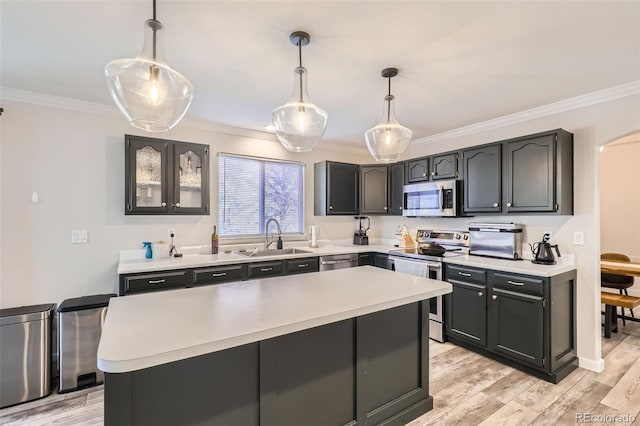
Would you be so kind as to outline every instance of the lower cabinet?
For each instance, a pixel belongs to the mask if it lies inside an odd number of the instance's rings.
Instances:
[[[358,256],[358,266],[374,265],[374,253],[360,253]]]
[[[283,263],[282,259],[277,261],[261,262],[252,263],[248,264],[249,271],[247,276],[251,279],[252,278],[268,277],[273,276],[282,275],[283,271]]]
[[[316,256],[312,258],[305,258],[289,260],[285,260],[286,268],[286,273],[287,275],[304,273],[315,272],[319,271],[319,260]]]
[[[206,268],[193,269],[193,282],[194,286],[216,284],[225,282],[247,280],[247,272],[246,264],[238,264],[236,265],[221,266]]]
[[[388,260],[388,256],[387,254],[379,253],[374,253],[374,257],[373,266],[374,266],[385,269],[389,269]]]
[[[541,277],[509,273],[451,264],[445,264],[445,279],[453,286],[453,292],[446,296],[446,335],[451,341],[522,369],[554,383],[558,382],[577,367],[575,308],[576,274],[575,270],[549,277]]]
[[[143,273],[120,275],[120,295],[129,294],[135,294],[145,292],[149,292],[172,289],[184,287],[190,284],[191,280],[191,271],[187,270],[177,270],[173,271],[165,271],[150,273]]]

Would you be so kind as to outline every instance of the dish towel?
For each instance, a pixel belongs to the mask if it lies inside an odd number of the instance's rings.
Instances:
[[[403,259],[394,258],[395,271],[398,272],[410,275],[423,277],[427,277],[428,270],[428,266],[426,262],[415,261]]]

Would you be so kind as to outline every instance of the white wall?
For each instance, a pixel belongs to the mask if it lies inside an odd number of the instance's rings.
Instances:
[[[141,241],[165,238],[168,226],[176,228],[179,245],[207,244],[217,214],[215,191],[211,193],[212,215],[191,217],[127,216],[123,215],[124,171],[124,133],[136,133],[120,118],[31,105],[6,101],[1,121],[1,213],[1,262],[0,307],[61,301],[68,297],[114,291],[117,286],[116,265],[120,248],[137,248]],[[598,146],[640,129],[640,95],[600,104],[429,145],[417,145],[410,149],[405,159],[562,127],[574,134],[574,189],[575,215],[561,217],[533,216],[473,218],[509,220],[527,225],[526,240],[535,241],[549,229],[564,254],[575,254],[578,273],[577,327],[578,351],[583,367],[601,370],[600,343],[599,268],[600,238]],[[319,148],[308,154],[290,154],[273,142],[179,127],[161,137],[210,144],[212,153],[222,151],[278,158],[292,158],[308,162],[305,203],[307,224],[321,224],[321,238],[350,238],[354,219],[313,217],[312,179],[312,163],[324,159],[361,163],[373,163],[366,152],[340,152]],[[469,219],[437,219],[433,220],[373,217],[371,235],[392,238],[397,225],[404,223],[413,228],[430,227],[466,228]],[[89,244],[71,245],[70,234],[71,229],[89,229]],[[585,232],[585,246],[575,246],[571,243],[573,231]],[[41,202],[31,204],[31,191],[39,191]],[[216,169],[213,161],[211,186],[216,189]]]
[[[627,254],[632,260],[640,261],[640,134],[635,142],[617,143],[608,144],[600,154],[601,167],[600,172],[600,200],[601,218],[600,222],[601,248],[602,252],[614,252]]]
[[[381,218],[374,223],[387,236],[392,236],[397,225],[405,223],[413,229],[420,227],[428,228],[433,227],[466,229],[469,221],[483,220],[510,221],[526,225],[525,241],[537,242],[545,231],[552,231],[553,241],[559,244],[562,255],[575,254],[578,275],[577,294],[578,353],[582,367],[601,369],[603,365],[600,354],[601,325],[599,288],[600,282],[599,259],[600,249],[599,180],[598,147],[640,129],[640,96],[629,97],[528,121],[523,123],[486,131],[434,144],[413,146],[404,157],[411,158],[486,143],[558,128],[562,128],[574,134],[574,215],[558,217],[544,216],[490,216],[469,218],[437,219],[408,219],[395,217]],[[576,246],[571,243],[574,231],[584,232],[584,246]],[[637,215],[634,223],[638,223]]]
[[[305,225],[320,224],[320,238],[350,238],[355,222],[352,217],[313,217],[313,163],[325,159],[359,163],[366,154],[365,148],[335,151],[320,147],[309,153],[293,154],[286,151],[278,142],[193,129],[182,126],[156,137],[207,144],[211,145],[211,216],[124,216],[124,133],[152,136],[135,130],[121,116],[101,115],[15,102],[3,102],[4,112],[1,119],[1,216],[1,258],[0,307],[42,303],[59,303],[66,298],[117,291],[117,267],[119,250],[140,248],[142,241],[166,240],[168,227],[176,229],[176,244],[180,246],[209,245],[212,227],[217,221],[217,152],[225,152],[301,161],[307,164],[305,175]],[[89,244],[70,244],[72,229],[88,229]],[[36,204],[31,203],[31,193],[38,191],[40,201]]]

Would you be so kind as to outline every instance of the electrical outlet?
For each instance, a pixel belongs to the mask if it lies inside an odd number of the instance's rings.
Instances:
[[[175,229],[173,228],[168,228],[168,238],[175,237]]]
[[[574,232],[573,235],[573,244],[576,245],[584,245],[584,232]]]
[[[87,243],[88,241],[88,231],[86,230],[72,230],[71,233],[71,242],[75,244],[78,243]]]

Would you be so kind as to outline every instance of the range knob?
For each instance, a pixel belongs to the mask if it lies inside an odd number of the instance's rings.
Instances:
[[[460,238],[461,240],[461,235],[459,234],[457,234],[456,233],[455,238],[459,240]]]
[[[468,240],[469,239],[469,235],[468,234],[464,234],[463,238],[464,240]]]

